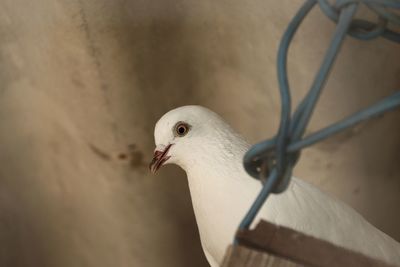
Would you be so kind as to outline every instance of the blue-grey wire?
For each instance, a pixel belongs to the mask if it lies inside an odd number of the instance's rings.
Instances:
[[[251,176],[264,182],[263,187],[256,199],[239,226],[239,230],[248,229],[270,193],[281,193],[286,189],[290,181],[293,169],[300,155],[300,150],[354,125],[360,122],[379,115],[390,110],[400,107],[400,91],[359,112],[312,134],[303,138],[304,133],[323,87],[342,43],[347,34],[362,40],[369,40],[380,36],[396,42],[400,42],[400,34],[386,28],[388,23],[398,24],[400,17],[388,11],[387,8],[400,8],[400,0],[348,0],[336,1],[336,6],[331,6],[327,0],[307,0],[301,7],[288,26],[282,38],[278,53],[278,77],[281,100],[281,119],[278,134],[272,138],[259,143],[250,148],[244,157],[244,168]],[[291,99],[287,73],[287,55],[290,44],[300,24],[317,2],[320,8],[328,17],[338,23],[330,45],[309,92],[300,103],[291,118]],[[366,4],[369,8],[377,13],[379,20],[377,24],[362,20],[352,20],[360,2]],[[267,164],[269,171],[265,173],[260,171],[263,164]]]

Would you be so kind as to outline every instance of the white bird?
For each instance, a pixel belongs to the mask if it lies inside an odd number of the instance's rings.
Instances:
[[[169,111],[156,124],[154,133],[156,146],[154,157],[149,168],[155,173],[163,164],[176,164],[185,170],[187,174],[191,197],[203,249],[209,264],[213,267],[220,266],[227,247],[231,244],[238,225],[248,210],[261,188],[261,183],[248,175],[242,165],[243,156],[250,146],[242,137],[238,134],[217,114],[201,106],[185,106]],[[256,218],[255,223],[263,219],[275,224],[285,226],[315,237],[323,239],[338,245],[393,264],[400,264],[400,244],[365,220],[360,214],[339,200],[322,192],[310,184],[293,177],[288,188],[284,193],[270,195]]]

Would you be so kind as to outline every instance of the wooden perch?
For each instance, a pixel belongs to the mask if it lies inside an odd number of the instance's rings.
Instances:
[[[237,239],[240,245],[228,247],[222,267],[295,267],[304,266],[327,267],[341,267],[345,266],[358,267],[394,267],[394,266],[353,251],[334,245],[326,241],[315,238],[285,227],[279,226],[263,221],[261,221],[254,230],[248,230],[237,232]]]
[[[302,267],[305,265],[298,264],[289,260],[284,259],[267,253],[251,249],[244,246],[236,246],[230,245],[226,253],[224,261],[221,267]]]

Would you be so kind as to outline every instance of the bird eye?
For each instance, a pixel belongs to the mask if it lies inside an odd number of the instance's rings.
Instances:
[[[187,124],[183,122],[179,122],[175,127],[175,132],[176,136],[182,137],[186,135],[190,128],[191,127]]]

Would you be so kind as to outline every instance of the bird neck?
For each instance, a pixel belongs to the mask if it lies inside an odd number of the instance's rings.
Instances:
[[[189,186],[195,215],[204,249],[208,251],[212,251],[216,260],[220,262],[224,254],[226,245],[232,241],[237,226],[254,199],[261,185],[249,176],[245,171],[242,163],[243,157],[248,148],[248,144],[241,139],[235,136],[229,136],[222,140],[208,143],[200,148],[196,157],[192,158],[190,164],[184,168],[187,173]]]
[[[201,146],[197,146],[195,150],[190,155],[181,167],[186,171],[188,175],[192,177],[205,176],[214,177],[210,179],[215,179],[218,177],[223,178],[234,179],[238,177],[231,177],[232,173],[238,173],[242,179],[246,175],[242,175],[244,171],[242,162],[244,155],[249,148],[249,144],[237,134],[230,131],[219,133],[218,138],[209,139],[201,142]],[[204,181],[199,182],[204,184]]]

